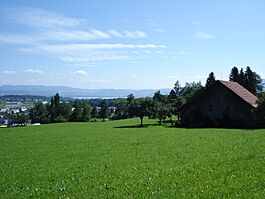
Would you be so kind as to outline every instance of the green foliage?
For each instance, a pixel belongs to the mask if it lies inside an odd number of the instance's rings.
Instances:
[[[30,114],[31,122],[34,123],[40,123],[45,124],[49,122],[49,114],[47,108],[42,102],[37,102],[39,103],[36,103],[34,107],[31,109]]]
[[[262,94],[259,98],[257,102],[258,106],[254,111],[254,115],[256,119],[257,119],[264,124],[265,124],[265,93],[262,93]]]
[[[190,83],[186,83],[184,87],[181,90],[180,95],[183,101],[186,102],[188,101],[193,97],[199,92],[203,90],[203,85],[202,87],[201,82],[194,82]]]
[[[75,103],[73,112],[70,118],[70,121],[75,122],[86,122],[90,121],[91,117],[91,106],[88,101],[83,101],[77,100]]]
[[[243,70],[243,68],[240,69],[240,71],[239,73],[237,67],[233,67],[230,74],[229,79],[231,81],[237,82],[248,90],[255,95],[257,95],[261,93],[263,88],[262,84],[262,80],[260,76],[255,72],[251,70],[249,66],[248,67],[247,65],[245,73]]]
[[[117,102],[116,107],[116,109],[114,113],[114,115],[112,119],[124,119],[128,118],[128,114],[127,101],[126,99],[121,99]]]
[[[110,113],[109,114],[108,104],[106,100],[103,100],[101,103],[101,107],[99,113],[99,118],[105,119],[108,118]]]
[[[171,116],[171,108],[170,104],[167,104],[157,101],[154,104],[155,110],[154,115],[155,113],[155,118],[159,120],[159,124],[161,125],[162,124],[162,120],[165,120],[166,118]]]
[[[150,117],[151,115],[152,100],[149,98],[141,98],[143,99],[138,99],[134,100],[133,104],[133,108],[134,116],[139,117],[140,119],[140,125],[142,128],[143,124],[143,120],[144,116],[146,116]]]
[[[150,126],[143,128],[137,128],[138,118],[126,120],[112,121],[101,123],[74,123],[54,124],[31,127],[0,129],[0,198],[145,198],[264,198],[265,192],[264,188],[265,172],[264,156],[265,146],[265,130],[207,129],[189,129],[167,128],[160,126],[155,126],[155,121],[146,119],[145,123]]]
[[[166,102],[167,100],[167,96],[165,95],[163,95],[159,92],[161,91],[158,91],[154,93],[153,100],[161,102]]]
[[[97,107],[95,106],[94,106],[91,112],[91,118],[95,118],[93,119],[98,118],[99,114],[98,113]]]
[[[215,77],[213,72],[211,72],[208,77],[206,81],[206,83],[205,87],[208,88],[213,85],[216,81]]]
[[[229,76],[229,81],[238,82],[239,80],[239,72],[237,67],[236,66],[232,68],[231,71],[230,75]]]
[[[181,92],[182,89],[179,81],[177,80],[175,84],[174,85],[174,90],[177,96],[180,96]]]

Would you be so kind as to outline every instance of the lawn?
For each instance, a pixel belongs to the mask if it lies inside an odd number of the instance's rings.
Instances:
[[[0,129],[0,198],[145,198],[265,198],[265,130],[206,129],[182,129],[157,126],[154,121],[144,120],[149,125],[143,128],[138,128],[132,125],[139,123],[138,119],[92,123],[69,123],[5,129]]]

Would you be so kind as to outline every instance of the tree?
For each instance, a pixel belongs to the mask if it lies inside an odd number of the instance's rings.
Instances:
[[[143,120],[144,116],[151,116],[150,106],[151,104],[151,100],[147,98],[142,98],[144,99],[139,99],[135,100],[133,104],[134,104],[134,116],[139,117],[140,119],[140,125],[142,128],[143,124]]]
[[[239,76],[239,71],[237,67],[236,66],[232,68],[231,71],[229,78],[229,81],[236,82],[238,82]]]
[[[262,91],[262,80],[259,75],[252,71],[249,66],[245,68],[247,69],[246,70],[244,75],[245,79],[245,85],[246,89],[247,89],[252,93],[256,95]]]
[[[216,81],[215,77],[213,72],[211,72],[208,77],[206,81],[206,83],[205,87],[208,88],[213,85]]]
[[[29,117],[30,117],[32,123],[40,123],[42,124],[49,123],[49,117],[48,112],[46,106],[41,102],[36,103],[35,105],[30,111]]]
[[[56,93],[51,99],[50,105],[48,109],[48,110],[50,114],[50,118],[51,122],[60,122],[62,120],[62,116],[60,112],[60,97],[58,93]]]
[[[231,81],[237,82],[245,88],[255,95],[257,95],[261,93],[263,88],[262,84],[262,80],[260,76],[255,72],[251,70],[249,66],[247,68],[246,66],[246,71],[244,73],[243,68],[241,68],[239,73],[238,74],[238,70],[236,67],[232,68],[231,73],[229,79]]]
[[[235,82],[237,82],[241,85],[246,88],[245,74],[242,67],[240,70],[240,72],[238,78],[239,79]]]
[[[134,107],[135,98],[133,94],[131,94],[127,96],[126,101],[126,105],[129,119],[130,118],[135,116],[134,110],[135,112],[135,105]]]
[[[128,113],[126,104],[126,100],[122,99],[117,102],[115,111],[113,117],[113,119],[124,119],[128,117]]]
[[[16,118],[15,118],[14,122],[18,124],[24,125],[29,122],[29,118],[28,117],[25,113],[25,112],[20,111],[20,112],[16,114]]]
[[[256,119],[257,119],[264,124],[265,124],[265,93],[263,93],[259,98],[257,102],[258,105],[256,109],[254,109],[254,115]]]
[[[162,120],[166,119],[167,117],[171,115],[171,111],[170,107],[172,107],[168,104],[165,104],[161,102],[155,102],[154,107],[155,105],[155,119],[156,117],[159,121],[160,126],[162,124]]]
[[[84,102],[82,108],[82,121],[87,122],[90,120],[91,116],[91,107],[89,103],[88,102]]]
[[[175,84],[174,85],[174,90],[177,96],[180,96],[181,92],[182,89],[179,81],[177,80]]]
[[[98,118],[98,115],[99,117],[98,111],[96,106],[94,106],[91,112],[91,117],[94,118]]]
[[[81,122],[82,120],[82,106],[80,101],[76,101],[74,107],[74,109],[70,117],[70,121],[73,122]]]
[[[160,92],[160,90],[156,92],[155,92],[153,97],[153,101],[154,100],[161,102],[166,102],[167,98],[167,96],[166,95],[162,95]]]
[[[72,113],[72,106],[68,103],[64,102],[60,104],[59,105],[57,112],[58,111],[57,115],[58,113],[58,116],[61,116],[61,121],[69,121],[70,117]],[[59,119],[58,117],[57,120]]]
[[[182,89],[180,93],[182,100],[182,101],[186,102],[188,101],[199,92],[203,90],[203,85],[202,87],[201,82],[196,82],[188,83],[188,81]]]
[[[101,103],[101,108],[99,112],[99,117],[103,119],[109,118],[108,117],[109,115],[108,104],[106,100],[103,100]]]
[[[168,97],[169,102],[171,100],[176,100],[178,97],[174,89],[172,89],[169,94]]]

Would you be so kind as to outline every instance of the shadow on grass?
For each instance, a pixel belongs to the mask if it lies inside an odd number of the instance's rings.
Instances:
[[[144,124],[143,126],[139,125],[132,125],[120,126],[112,127],[115,128],[146,128],[150,126],[159,126],[159,124]]]

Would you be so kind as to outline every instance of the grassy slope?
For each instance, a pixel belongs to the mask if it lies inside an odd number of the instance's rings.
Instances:
[[[73,123],[46,125],[35,127],[27,127],[8,129],[0,129],[0,198],[20,198],[32,196],[39,198],[114,198],[148,198],[152,197],[159,198],[237,198],[265,198],[265,130],[240,130],[218,129],[181,129],[156,126],[149,126],[145,128],[113,128],[116,127],[136,124],[139,120],[131,119],[132,120],[113,121],[101,123]]]

